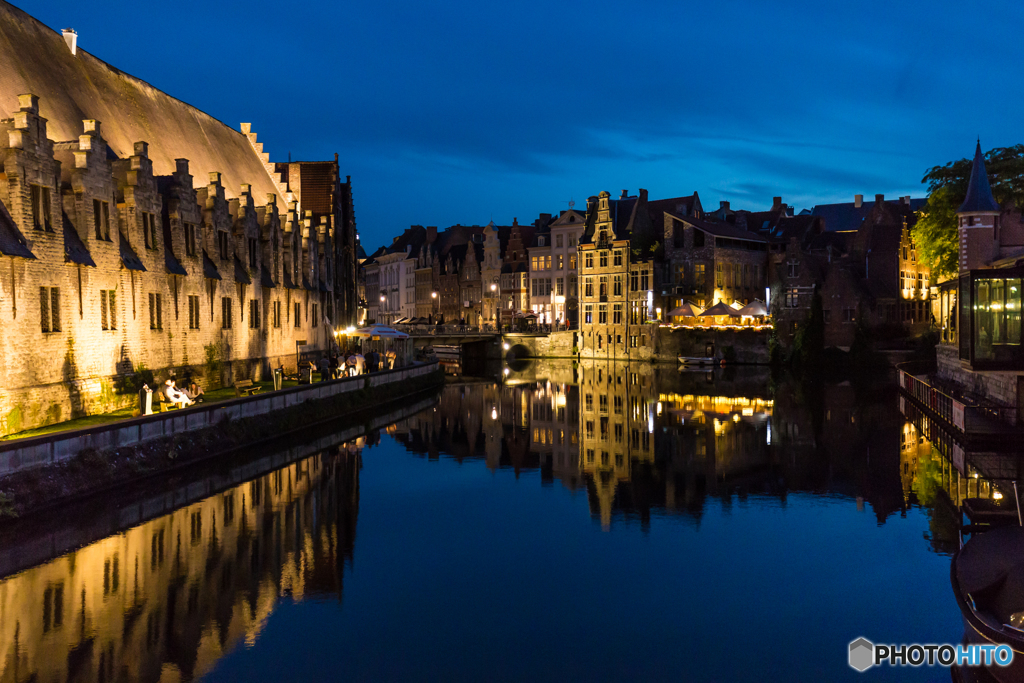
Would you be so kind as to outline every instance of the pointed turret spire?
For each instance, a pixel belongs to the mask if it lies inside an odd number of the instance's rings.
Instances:
[[[966,198],[958,210],[957,214],[968,213],[1000,212],[1000,208],[992,194],[979,139],[972,167]]]

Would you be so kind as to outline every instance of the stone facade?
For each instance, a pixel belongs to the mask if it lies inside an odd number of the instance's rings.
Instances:
[[[177,159],[171,175],[156,175],[148,143],[136,141],[128,158],[113,158],[99,121],[85,119],[76,141],[54,143],[47,136],[47,120],[40,116],[38,98],[31,94],[19,97],[20,106],[10,119],[0,120],[0,253],[12,257],[0,284],[4,387],[0,394],[0,433],[5,434],[130,404],[138,397],[117,393],[119,382],[141,367],[155,370],[161,382],[169,374],[220,370],[202,380],[208,384],[231,383],[235,377],[261,378],[272,367],[295,368],[297,343],[324,349],[331,337],[326,322],[332,311],[347,311],[355,290],[354,279],[337,293],[335,227],[343,220],[340,211],[315,217],[288,192],[283,216],[275,193],[268,193],[257,206],[251,185],[242,183],[230,200],[219,172],[209,172],[208,184],[197,186],[186,159]],[[336,183],[329,193],[341,195]]]
[[[655,241],[647,206],[647,192],[641,188],[638,196],[612,200],[608,191],[589,199],[585,231],[578,245],[581,285],[580,353],[584,358],[648,360],[654,354],[653,343],[657,323],[653,318],[654,257],[652,247]]]

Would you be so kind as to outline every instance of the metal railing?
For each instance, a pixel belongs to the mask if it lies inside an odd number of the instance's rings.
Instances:
[[[1013,407],[1001,406],[963,392],[953,392],[945,388],[939,388],[901,368],[898,373],[899,379],[899,386],[914,398],[934,412],[941,418],[961,431],[966,432],[972,421],[970,417],[974,415],[986,417],[1010,425],[1017,425],[1017,409]]]

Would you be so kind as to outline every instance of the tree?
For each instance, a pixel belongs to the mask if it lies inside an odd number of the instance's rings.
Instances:
[[[957,273],[958,242],[956,212],[966,195],[973,159],[963,158],[928,170],[921,181],[928,186],[929,195],[928,202],[919,213],[919,219],[914,228],[913,236],[922,260],[931,266],[936,276],[951,276]],[[986,168],[995,200],[1003,205],[1012,200],[1019,207],[1024,205],[1024,145],[1019,144],[1011,147],[994,148],[985,154]]]

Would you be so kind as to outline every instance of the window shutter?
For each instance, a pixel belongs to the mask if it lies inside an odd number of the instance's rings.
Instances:
[[[101,290],[101,329],[106,330],[108,329],[107,300],[107,290]]]
[[[59,288],[54,287],[50,289],[51,311],[51,331],[60,331],[61,327],[59,299]]]

